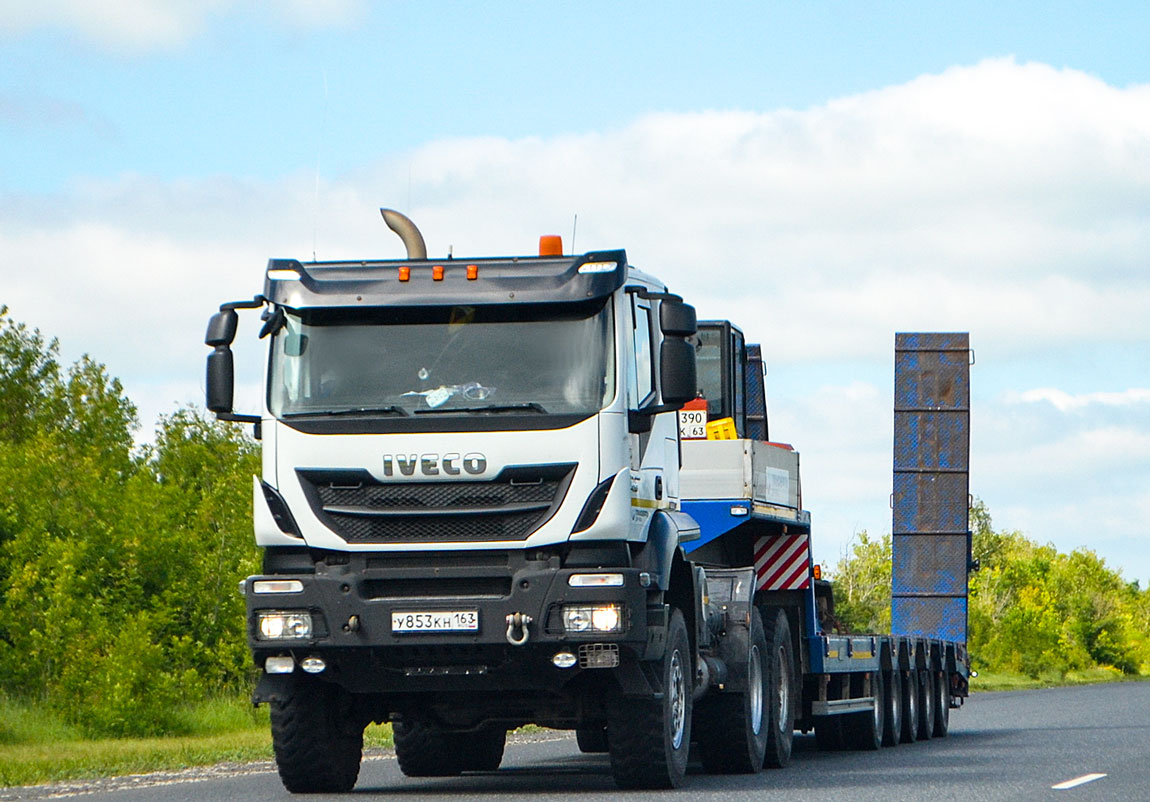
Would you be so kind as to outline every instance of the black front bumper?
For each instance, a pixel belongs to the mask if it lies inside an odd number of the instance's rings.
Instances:
[[[647,693],[651,688],[639,663],[661,654],[666,618],[658,592],[645,586],[645,576],[633,568],[560,568],[557,558],[511,551],[421,554],[353,554],[315,563],[315,573],[250,577],[245,583],[249,642],[257,667],[263,668],[268,657],[293,656],[297,675],[305,658],[318,656],[326,666],[317,677],[359,694],[405,695],[453,692],[561,692],[586,673],[605,674],[604,669],[586,666],[605,652],[618,654],[618,666],[610,671],[624,693]],[[560,610],[564,604],[617,602],[624,606],[623,625],[618,633],[565,633]],[[435,632],[398,632],[392,630],[392,614],[450,612],[476,612],[479,626],[475,631]],[[306,611],[313,617],[313,636],[297,640],[267,640],[259,637],[258,613],[271,610]],[[621,587],[570,587],[569,576],[590,573],[622,574]],[[299,580],[300,592],[254,594],[256,580]],[[552,659],[561,652],[575,656],[575,666],[559,667]],[[525,627],[509,627],[508,618],[517,615],[531,619]],[[261,688],[274,687],[276,675],[268,675]],[[257,690],[257,701],[265,701],[275,694]]]

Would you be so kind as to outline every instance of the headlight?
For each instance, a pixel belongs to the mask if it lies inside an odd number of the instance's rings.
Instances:
[[[563,607],[562,612],[564,629],[568,633],[583,633],[587,632],[604,633],[614,633],[622,631],[624,622],[623,605],[616,603],[609,604],[581,605],[567,605]]]
[[[305,639],[311,637],[313,630],[313,623],[311,614],[304,611],[269,611],[257,613],[258,632],[260,639],[265,640]]]

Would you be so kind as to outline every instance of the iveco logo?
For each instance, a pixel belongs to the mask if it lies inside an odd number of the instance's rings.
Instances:
[[[483,473],[487,466],[487,458],[481,453],[474,452],[466,454],[450,453],[442,455],[436,454],[383,455],[383,474],[389,477],[397,475],[412,476],[418,471],[423,475],[431,476],[442,475],[458,476],[462,473],[475,475]]]

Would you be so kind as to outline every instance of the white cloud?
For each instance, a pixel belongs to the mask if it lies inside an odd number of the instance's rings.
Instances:
[[[1098,405],[1110,407],[1124,407],[1142,404],[1150,404],[1150,388],[1133,388],[1117,392],[1096,392],[1073,394],[1054,388],[1036,388],[1026,391],[1009,393],[1006,399],[1008,403],[1049,403],[1061,412],[1078,411],[1092,405]]]
[[[179,45],[194,37],[212,18],[243,10],[247,4],[232,0],[101,0],[97,3],[86,0],[8,0],[0,3],[0,30],[9,36],[39,29],[63,30],[104,47],[143,49]],[[302,27],[341,25],[360,17],[365,7],[363,0],[270,0],[255,5],[265,19]]]

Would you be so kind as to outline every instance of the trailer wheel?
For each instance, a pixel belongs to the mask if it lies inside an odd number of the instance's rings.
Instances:
[[[720,694],[696,708],[694,725],[702,764],[707,773],[717,774],[734,773],[745,774],[756,773],[763,768],[770,722],[767,698],[770,694],[768,648],[759,611],[752,608],[745,674],[747,687],[744,691]]]
[[[884,680],[886,684],[886,712],[883,730],[883,746],[896,746],[900,741],[903,728],[903,708],[902,673],[897,670],[884,673]]]
[[[938,737],[946,737],[948,733],[949,723],[950,698],[948,676],[945,671],[935,676],[935,713],[933,725],[933,736]]]
[[[576,728],[576,740],[581,753],[608,753],[608,742],[606,725]]]
[[[296,681],[283,699],[272,702],[270,714],[273,745],[278,772],[285,788],[291,793],[339,793],[351,791],[357,781],[362,754],[362,740],[365,723],[353,711],[351,694],[329,683]]]
[[[793,744],[797,690],[795,679],[795,663],[788,619],[784,610],[778,610],[773,616],[768,615],[765,624],[765,636],[767,647],[767,655],[769,724],[765,760],[766,768],[783,768],[790,762]]]
[[[933,732],[935,715],[935,694],[933,676],[933,672],[929,670],[923,670],[919,672],[920,717],[918,729],[918,740],[926,740],[930,738]]]
[[[821,751],[842,751],[845,747],[844,726],[843,716],[838,715],[819,717],[815,722],[815,732],[817,748]]]
[[[668,628],[664,655],[658,667],[663,691],[661,699],[627,700],[626,704],[613,705],[608,723],[608,746],[614,780],[620,788],[674,788],[681,784],[685,776],[691,737],[693,680],[693,663],[687,629],[681,612],[673,609]]]
[[[917,671],[911,670],[901,673],[902,681],[903,719],[902,723],[901,738],[901,743],[912,743],[916,741],[919,728],[920,713],[919,706],[919,686]]]
[[[872,711],[848,714],[843,722],[844,732],[849,748],[870,751],[878,749],[882,746],[886,715],[886,704],[881,670],[872,675],[872,694],[874,701]]]

